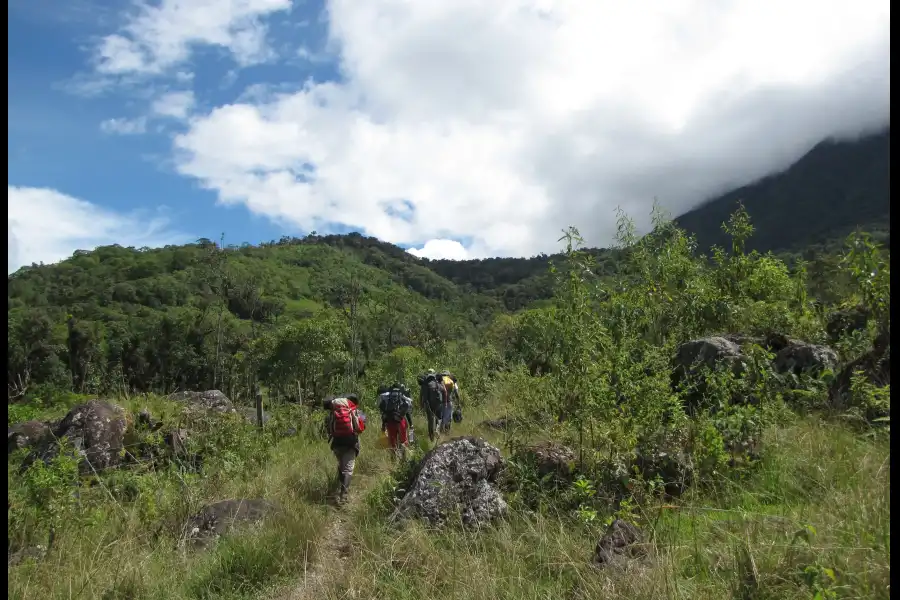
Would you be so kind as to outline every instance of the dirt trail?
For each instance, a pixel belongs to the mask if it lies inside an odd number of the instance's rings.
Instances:
[[[348,526],[356,509],[383,473],[377,472],[365,475],[355,476],[346,503],[341,506],[329,506],[329,524],[325,532],[316,542],[315,558],[303,574],[299,583],[294,587],[274,597],[280,600],[320,600],[331,585],[330,577],[340,570],[334,566],[339,562],[349,557],[352,552],[352,542],[350,538]]]

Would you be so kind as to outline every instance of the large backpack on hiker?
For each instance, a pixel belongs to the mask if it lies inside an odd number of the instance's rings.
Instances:
[[[385,400],[384,411],[385,419],[389,422],[398,423],[406,416],[407,408],[402,391],[398,388],[393,388],[388,391],[388,394]]]
[[[328,432],[331,437],[350,437],[358,435],[365,430],[365,419],[353,402],[345,398],[333,400],[333,408],[326,421]]]
[[[434,414],[439,415],[446,401],[447,396],[447,392],[439,378],[436,375],[432,374],[425,377],[423,384],[423,390],[426,408]]]

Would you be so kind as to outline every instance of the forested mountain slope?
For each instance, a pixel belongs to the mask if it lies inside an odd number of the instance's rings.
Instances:
[[[385,244],[367,247],[359,235],[326,242],[315,237],[221,250],[209,240],[182,246],[140,250],[111,246],[80,253],[60,264],[23,269],[8,278],[8,385],[22,392],[32,383],[58,384],[74,374],[75,389],[86,390],[114,386],[146,391],[219,385],[238,378],[238,358],[252,347],[260,351],[270,336],[302,334],[292,329],[293,324],[319,328],[303,335],[320,336],[319,345],[340,346],[349,327],[355,342],[361,370],[367,358],[404,345],[426,346],[438,340],[464,337],[466,332],[490,319],[499,306],[495,300],[461,291],[459,287],[420,265],[410,254]]]
[[[743,203],[754,224],[755,232],[748,249],[763,251],[797,251],[814,244],[822,244],[847,235],[860,225],[870,232],[890,233],[890,130],[881,133],[854,141],[823,141],[786,170],[718,197],[677,218],[679,226],[696,235],[700,248],[726,244],[727,236],[719,227],[735,209],[739,201]]]
[[[754,233],[748,243],[748,250],[772,251],[790,260],[799,254],[810,260],[840,251],[847,235],[860,226],[884,245],[890,247],[890,130],[854,141],[822,142],[786,170],[713,199],[675,219],[679,226],[695,236],[700,250],[707,253],[712,245],[727,247],[728,237],[721,227],[740,203],[744,205],[754,227]],[[548,298],[551,285],[546,269],[554,256],[541,255],[529,258],[497,258],[461,261],[440,260],[424,262],[435,272],[458,284],[501,299],[509,309],[517,309],[536,301]],[[592,249],[603,273],[611,273],[617,259],[614,250]],[[816,265],[820,271],[828,265]]]
[[[253,361],[275,360],[272,354],[285,335],[301,335],[292,325],[323,327],[321,344],[335,344],[347,328],[354,345],[354,371],[364,371],[368,359],[401,346],[427,347],[447,340],[465,338],[502,311],[515,311],[549,302],[555,285],[549,268],[561,255],[457,261],[419,259],[392,244],[355,234],[288,238],[259,245],[220,249],[210,240],[159,249],[129,249],[113,246],[82,252],[57,265],[24,268],[8,278],[8,382],[13,396],[36,384],[71,381],[79,391],[114,386],[141,390],[220,386],[248,376]],[[889,135],[888,131],[853,142],[824,142],[784,172],[724,195],[674,220],[696,238],[703,253],[713,244],[728,248],[728,238],[721,225],[742,201],[755,230],[748,242],[748,250],[775,250],[791,265],[799,255],[814,262],[808,267],[810,291],[825,301],[833,301],[837,257],[847,233],[862,225],[889,248]],[[625,257],[621,250],[589,249],[597,276],[615,276]],[[248,347],[260,354],[247,358]]]

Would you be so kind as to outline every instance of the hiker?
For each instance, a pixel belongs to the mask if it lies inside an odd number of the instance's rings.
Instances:
[[[436,436],[436,425],[442,422],[442,417],[449,400],[449,395],[446,388],[441,381],[434,369],[429,369],[427,373],[419,376],[418,380],[420,385],[420,404],[426,414],[428,425],[428,431],[429,439],[433,442]]]
[[[441,382],[446,391],[447,401],[441,414],[441,430],[448,433],[452,422],[458,422],[462,421],[461,402],[457,377],[447,370],[443,370],[438,374]]]
[[[326,420],[326,428],[329,434],[330,446],[338,461],[339,503],[344,503],[347,497],[357,457],[360,451],[359,434],[365,430],[365,415],[358,410],[358,396],[354,394],[348,394],[342,397],[331,399],[326,399],[323,403],[323,407],[330,412]]]
[[[405,457],[409,441],[408,434],[412,425],[412,400],[408,395],[408,391],[405,386],[400,383],[396,383],[380,395],[378,407],[382,418],[382,431],[387,433],[393,460],[399,455]]]
[[[407,432],[408,444],[415,444],[415,436],[412,416],[413,400],[409,389],[406,385],[402,383],[398,385],[401,392],[409,401],[408,409],[406,413]]]

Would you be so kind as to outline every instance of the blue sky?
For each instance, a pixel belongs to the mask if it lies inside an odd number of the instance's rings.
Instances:
[[[785,0],[777,6],[746,0],[723,4],[686,0],[662,8],[649,0],[630,3],[513,0],[495,3],[460,0],[409,3],[395,0],[309,2],[296,0],[11,1],[9,5],[8,272],[33,262],[53,262],[101,244],[152,246],[226,234],[226,243],[256,242],[310,232],[360,231],[400,245],[421,256],[456,258],[534,254],[554,250],[560,229],[576,224],[592,245],[608,245],[615,232],[614,209],[620,205],[644,228],[654,198],[676,216],[714,194],[784,168],[825,137],[853,136],[889,123],[889,1]]]
[[[140,118],[146,110],[142,90],[113,91],[101,94],[72,93],[79,74],[85,73],[92,38],[109,33],[109,29],[82,14],[58,14],[66,2],[56,0],[46,3],[10,3],[9,20],[8,185],[52,188],[121,213],[153,207],[163,209],[174,226],[187,240],[206,237],[218,240],[224,231],[227,243],[256,242],[307,232],[251,213],[243,206],[215,208],[216,194],[173,172],[170,162],[171,136],[179,124],[162,124],[141,135],[118,135],[102,131],[101,124],[110,118]],[[311,77],[322,81],[339,78],[334,61],[315,63],[299,59],[255,66],[235,72],[233,62],[213,50],[195,56],[193,90],[199,104],[216,106],[234,102],[248,86],[273,82],[296,86]],[[269,22],[274,34],[284,38],[298,34],[298,23],[309,23],[299,28],[303,41],[316,47],[324,42],[325,32],[320,3],[305,3]],[[84,3],[84,11],[104,10],[114,22],[116,13],[128,10],[129,2]]]

